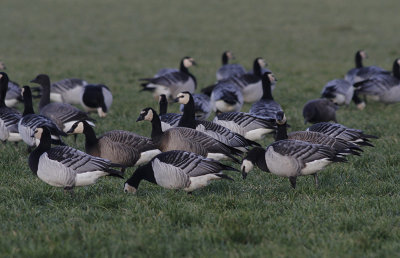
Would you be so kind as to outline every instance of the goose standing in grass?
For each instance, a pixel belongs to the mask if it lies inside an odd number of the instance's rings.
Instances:
[[[304,123],[312,123],[325,122],[332,121],[337,122],[336,115],[336,111],[338,108],[338,106],[330,100],[321,98],[323,99],[317,99],[311,100],[306,103],[303,108],[303,111]]]
[[[224,81],[220,81],[213,88],[210,97],[210,102],[212,110],[216,113],[233,112],[238,112],[241,110],[244,101],[242,92],[235,84]]]
[[[364,67],[363,64],[363,60],[367,58],[367,55],[365,51],[361,50],[360,50],[356,52],[355,57],[355,68],[349,70],[345,76],[345,80],[352,84],[368,79],[371,76],[375,74],[384,73],[390,73],[381,67],[373,66]]]
[[[7,107],[5,101],[9,80],[7,74],[4,72],[0,72],[0,140],[5,141],[16,142],[22,140],[18,130],[18,123],[22,116],[20,112],[15,109]]]
[[[124,168],[120,171],[111,168],[114,167],[121,167],[120,165],[114,164],[107,160],[89,155],[83,152],[67,146],[58,146],[51,149],[51,138],[50,131],[45,127],[40,127],[35,129],[34,136],[41,141],[38,146],[29,156],[28,163],[31,171],[47,184],[57,187],[62,187],[66,190],[72,190],[76,186],[84,186],[94,184],[100,177],[107,176],[114,176],[123,178],[124,172]]]
[[[105,133],[101,136],[97,138],[94,129],[85,121],[81,121],[76,123],[75,123],[67,133],[76,133],[74,134],[83,133],[85,136],[85,152],[90,155],[102,158],[109,160],[113,163],[120,164],[126,167],[130,167],[146,163],[152,159],[153,157],[161,152],[149,138],[141,136],[131,132],[120,130],[113,130]]]
[[[54,102],[73,104],[80,104],[81,95],[84,87],[88,84],[87,81],[81,79],[73,78],[66,78],[59,81],[55,82],[51,84],[50,96],[50,100]]]
[[[400,102],[400,60],[398,57],[393,64],[393,75],[389,74],[376,74],[363,81],[353,84],[356,89],[356,95],[363,95],[372,100],[382,102],[386,104],[390,104]]]
[[[17,83],[10,80],[9,80],[7,93],[6,94],[5,103],[7,107],[13,107],[17,105],[17,103],[22,102],[21,92],[21,88],[20,87]]]
[[[24,111],[21,119],[18,124],[18,131],[23,140],[28,146],[28,151],[31,152],[31,147],[35,146],[39,144],[39,140],[33,136],[36,128],[46,126],[50,130],[51,134],[51,142],[54,144],[65,145],[60,137],[68,135],[60,129],[53,121],[48,118],[44,116],[35,114],[32,103],[32,95],[31,90],[29,86],[24,86],[22,90],[23,97],[24,103]]]
[[[184,151],[175,150],[162,153],[153,158],[153,160],[146,164],[136,169],[132,176],[125,182],[124,189],[125,193],[136,193],[141,180],[145,180],[168,189],[181,189],[190,193],[195,190],[207,186],[212,180],[225,179],[234,180],[222,173],[222,170],[238,171],[236,169],[209,158],[205,158],[197,154]]]
[[[273,74],[267,72],[263,74],[262,79],[263,94],[261,99],[252,105],[251,109],[250,109],[249,113],[264,117],[274,118],[275,117],[277,112],[282,111],[282,108],[279,103],[277,103],[274,99],[272,95],[272,91],[271,86],[276,80]]]
[[[141,84],[144,90],[148,90],[153,91],[153,95],[156,99],[162,94],[166,94],[167,98],[171,98],[175,96],[180,92],[184,91],[188,91],[194,93],[197,85],[195,77],[189,72],[188,68],[196,64],[193,58],[189,57],[184,57],[181,61],[180,66],[180,70],[177,72],[168,73],[158,77],[153,78],[149,78],[139,79],[146,82]]]
[[[229,64],[229,60],[235,59],[234,58],[233,54],[229,51],[225,51],[222,55],[222,66],[218,69],[216,73],[216,77],[217,81],[223,80],[228,78],[232,76],[240,76],[246,73],[245,69],[242,65],[238,64]]]
[[[39,105],[40,114],[49,118],[61,129],[65,132],[69,131],[72,125],[78,121],[85,120],[94,127],[93,119],[89,117],[87,113],[82,111],[71,105],[66,103],[50,103],[50,80],[48,76],[44,74],[40,74],[30,82],[36,83],[41,85],[42,89],[42,94]]]
[[[346,105],[348,106],[353,98],[354,90],[354,88],[352,84],[351,84],[347,81],[343,79],[335,79],[326,83],[321,93],[321,97],[324,98],[331,100],[334,103],[338,105]]]
[[[317,172],[323,169],[332,162],[344,162],[347,160],[337,153],[333,148],[318,144],[314,144],[302,141],[294,140],[281,140],[273,143],[266,147],[266,149],[260,147],[256,147],[249,151],[244,159],[243,159],[241,167],[243,178],[246,178],[247,175],[253,168],[256,164],[260,169],[282,177],[288,177],[292,187],[296,188],[296,181],[298,176],[310,175],[314,175],[316,185],[318,186],[318,181]]]
[[[201,120],[196,120],[195,117],[194,100],[192,96],[189,92],[183,92],[178,94],[175,100],[184,106],[183,114],[178,124],[179,127],[184,127],[191,128],[204,133],[217,140],[227,145],[238,149],[244,152],[248,150],[249,147],[254,146],[261,146],[257,143],[249,140],[245,138],[241,135],[237,133],[233,132],[227,128],[218,124],[209,121]]]
[[[377,136],[365,134],[362,130],[357,129],[349,128],[343,125],[335,123],[321,122],[323,123],[318,123],[313,125],[306,129],[308,131],[318,132],[337,138],[342,139],[346,141],[354,143],[360,146],[369,146],[373,147],[374,146],[370,143],[370,139],[377,139]]]
[[[85,111],[90,112],[97,112],[100,117],[105,117],[109,111],[112,104],[113,100],[112,94],[110,90],[106,85],[100,84],[89,84],[84,87],[81,93],[80,102]]]
[[[243,136],[247,139],[253,141],[261,140],[268,134],[275,132],[276,128],[276,122],[274,118],[269,118],[269,119],[257,116],[252,114],[241,112],[228,112],[219,114],[214,118],[213,122],[223,126],[229,129],[234,132],[239,134]]]
[[[146,108],[141,111],[137,121],[147,120],[151,122],[152,126],[151,138],[158,148],[163,152],[174,150],[180,150],[192,152],[202,156],[217,159],[226,159],[228,158],[238,162],[237,158],[234,156],[242,154],[242,152],[219,141],[203,133],[190,128],[176,127],[178,128],[171,128],[163,132],[161,128],[161,122],[159,117],[155,111],[151,108]]]
[[[182,116],[181,114],[171,113],[167,113],[168,105],[168,100],[165,94],[161,94],[159,98],[159,116],[161,123],[162,131],[166,131],[168,129],[173,127],[177,127],[180,120]]]
[[[210,116],[211,112],[211,106],[210,97],[205,94],[192,94],[193,100],[194,100],[194,104],[195,118],[201,120],[205,120]],[[181,104],[180,109],[182,113],[184,109],[184,104]]]

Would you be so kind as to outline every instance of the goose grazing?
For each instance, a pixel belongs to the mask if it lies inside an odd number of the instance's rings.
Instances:
[[[277,112],[282,111],[282,108],[279,103],[278,103],[273,99],[271,86],[275,81],[277,81],[273,74],[267,72],[263,74],[262,78],[262,82],[263,94],[260,100],[253,104],[251,108],[249,113],[257,115],[263,117],[273,118],[275,117]]]
[[[230,158],[236,162],[239,162],[235,156],[242,154],[242,152],[219,141],[203,133],[190,128],[176,127],[178,128],[171,128],[163,132],[161,128],[161,122],[159,117],[155,111],[151,108],[146,108],[141,111],[137,121],[145,120],[152,122],[152,127],[151,138],[158,148],[163,152],[174,150],[180,150],[192,152],[202,156],[217,159],[217,160]]]
[[[181,61],[180,66],[180,70],[177,72],[168,73],[158,77],[152,78],[145,78],[140,80],[145,82],[141,84],[144,90],[148,90],[153,91],[153,95],[156,99],[162,94],[166,94],[167,98],[171,98],[176,95],[180,92],[185,91],[194,92],[196,88],[196,80],[194,76],[189,72],[188,68],[196,64],[193,58],[189,57],[184,57]]]
[[[283,111],[279,111],[276,115],[277,130],[275,139],[276,141],[288,139],[293,140],[299,140],[315,144],[321,144],[333,148],[338,154],[343,155],[350,155],[350,154],[359,156],[363,150],[355,144],[347,141],[343,139],[337,138],[317,132],[311,131],[298,131],[287,134],[287,122],[286,117]]]
[[[168,105],[168,100],[165,94],[161,94],[159,98],[159,115],[161,123],[162,131],[164,131],[168,129],[173,127],[177,127],[180,120],[182,116],[181,114],[171,113],[167,113]]]
[[[355,68],[349,70],[345,76],[345,80],[349,82],[349,83],[353,85],[353,84],[366,79],[375,74],[384,73],[389,73],[389,72],[382,68],[376,66],[372,66],[364,67],[363,64],[363,59],[365,59],[368,57],[365,51],[361,50],[360,50],[356,52],[355,57]]]
[[[241,110],[244,101],[242,92],[235,84],[224,81],[220,81],[213,88],[210,97],[210,102],[212,110],[216,113],[234,112],[238,112]]]
[[[318,144],[314,144],[302,141],[294,140],[280,140],[271,144],[264,149],[260,147],[256,147],[249,151],[242,163],[241,167],[243,178],[246,178],[247,174],[253,169],[255,163],[261,170],[269,172],[278,176],[288,177],[292,187],[296,188],[296,181],[298,176],[309,175],[314,175],[316,185],[318,186],[318,181],[317,172],[325,168],[329,164],[333,162],[346,162],[346,159],[337,153],[333,148]]]
[[[132,176],[125,182],[124,189],[125,193],[136,193],[141,180],[145,180],[168,189],[181,189],[190,193],[195,190],[207,186],[211,180],[225,179],[234,180],[220,171],[225,170],[237,171],[236,169],[209,158],[205,158],[197,154],[178,150],[174,151],[170,151],[159,154],[148,163],[136,169]]]
[[[113,101],[113,98],[110,89],[106,85],[100,84],[89,84],[84,87],[82,93],[81,91],[81,96],[80,100],[81,104],[85,111],[90,112],[97,112],[100,117],[105,117],[109,111]]]
[[[29,155],[28,163],[31,171],[47,184],[57,187],[62,187],[66,190],[71,191],[76,186],[84,186],[94,184],[100,177],[107,176],[114,176],[123,178],[124,168],[120,171],[112,169],[112,167],[121,167],[121,165],[113,164],[108,160],[89,155],[83,152],[67,146],[58,146],[51,149],[51,138],[50,131],[45,127],[40,127],[35,129],[34,136],[40,140],[40,143],[36,149]]]
[[[102,158],[109,160],[113,163],[119,164],[125,167],[130,167],[143,164],[148,162],[156,155],[160,153],[161,151],[157,149],[151,139],[127,131],[117,130],[113,130],[105,133],[101,136],[97,138],[94,129],[85,121],[76,122],[67,133],[76,133],[74,134],[83,133],[85,136],[85,152],[90,155]]]
[[[303,111],[304,122],[306,125],[307,122],[312,123],[325,122],[332,121],[337,122],[336,115],[336,109],[337,111],[338,107],[336,104],[331,101],[327,99],[316,99],[308,101],[305,105],[304,104]]]
[[[205,94],[192,94],[193,100],[194,100],[194,104],[195,118],[201,120],[205,120],[210,116],[211,112],[211,106],[210,97]],[[180,109],[181,113],[182,111],[183,113],[184,105],[181,104]]]
[[[5,141],[16,142],[21,140],[21,136],[19,135],[18,128],[18,123],[22,116],[20,112],[14,109],[7,107],[5,101],[7,91],[9,82],[8,75],[4,72],[0,72],[0,140]]]
[[[356,89],[356,95],[363,95],[372,100],[382,102],[386,104],[390,104],[400,102],[400,57],[394,61],[393,66],[393,75],[389,74],[377,74],[373,75],[366,80],[359,82],[355,83],[354,86]]]
[[[238,64],[229,64],[229,60],[234,59],[234,58],[233,54],[229,51],[225,51],[222,55],[222,66],[218,69],[216,73],[216,77],[217,81],[223,80],[228,78],[232,76],[240,76],[246,73],[245,69],[242,65]]]
[[[347,81],[343,79],[335,79],[326,83],[321,93],[321,97],[324,98],[331,100],[334,103],[338,105],[346,105],[348,106],[353,98],[354,90],[354,88],[352,84],[351,84]]]
[[[318,132],[337,138],[342,139],[346,141],[354,143],[360,146],[369,146],[373,147],[369,139],[376,139],[379,137],[372,135],[365,134],[362,130],[350,128],[340,124],[334,123],[321,122],[323,123],[318,123],[311,126],[305,131],[311,131]]]
[[[80,104],[81,95],[84,87],[88,84],[87,81],[81,79],[73,78],[66,78],[59,81],[55,82],[51,84],[50,96],[50,100],[54,102],[73,104]]]
[[[253,141],[260,140],[264,138],[268,134],[275,132],[276,126],[276,122],[274,118],[269,119],[257,116],[252,114],[241,112],[228,112],[219,114],[214,118],[213,122],[223,126],[229,129],[234,132],[239,134],[243,136],[247,139]]]
[[[24,142],[29,146],[28,151],[34,146],[39,144],[39,139],[35,138],[33,135],[37,127],[46,127],[50,130],[51,136],[51,142],[54,144],[65,145],[62,140],[60,136],[67,136],[67,134],[61,130],[59,128],[53,121],[48,118],[44,116],[35,114],[32,103],[32,95],[31,90],[29,86],[24,86],[22,90],[22,94],[24,102],[24,111],[21,119],[18,124],[18,131]]]
[[[227,128],[218,124],[209,121],[201,120],[196,120],[195,117],[194,100],[192,96],[189,92],[183,92],[178,94],[175,100],[184,106],[183,114],[178,124],[179,127],[184,127],[191,128],[204,133],[213,138],[227,145],[238,149],[244,152],[251,146],[261,146],[257,143],[249,140],[245,138],[241,135],[237,133],[233,132]]]
[[[39,105],[40,114],[49,118],[61,129],[65,132],[69,131],[72,125],[78,121],[86,120],[90,124],[94,127],[93,119],[89,117],[87,113],[82,111],[71,105],[66,103],[50,103],[50,80],[48,75],[43,74],[39,74],[36,78],[31,81],[32,83],[36,83],[41,85],[42,89],[42,94]]]

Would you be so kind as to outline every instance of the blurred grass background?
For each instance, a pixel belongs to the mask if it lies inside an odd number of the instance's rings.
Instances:
[[[400,253],[399,198],[399,104],[387,106],[378,103],[369,103],[365,111],[358,111],[353,104],[338,111],[338,122],[380,136],[375,148],[366,149],[362,157],[350,157],[348,164],[334,164],[320,174],[320,188],[315,188],[312,178],[299,178],[297,190],[292,190],[287,180],[256,170],[244,182],[237,173],[235,182],[217,182],[189,197],[183,192],[169,191],[143,182],[136,196],[123,194],[123,180],[105,178],[93,186],[76,189],[74,198],[64,195],[62,190],[48,186],[32,175],[27,165],[26,147],[21,143],[17,146],[6,144],[0,146],[0,220],[0,256],[9,257],[25,256],[36,257],[50,256],[65,257],[122,256],[139,257],[270,256],[279,257],[396,256]],[[323,84],[334,78],[342,78],[348,69],[354,67],[354,53],[364,48],[370,56],[365,63],[391,69],[393,60],[400,56],[400,45],[398,12],[400,3],[394,0],[380,1],[318,1],[314,0],[284,1],[155,1],[93,0],[51,1],[3,0],[0,6],[0,60],[5,62],[10,79],[25,85],[39,73],[47,73],[53,81],[71,77],[81,78],[93,83],[106,83],[113,92],[114,102],[108,117],[97,121],[96,130],[97,134],[114,129],[130,130],[146,136],[150,135],[150,123],[134,123],[141,108],[158,105],[149,93],[139,93],[138,78],[152,76],[159,68],[177,67],[181,58],[187,55],[194,57],[200,66],[190,69],[197,78],[199,89],[215,82],[215,72],[221,64],[222,51],[230,50],[236,55],[236,61],[250,70],[254,57],[263,56],[279,81],[273,95],[285,110],[292,130],[305,129],[301,112],[306,100],[319,97]],[[67,138],[68,144],[83,149],[83,137],[79,136],[78,144]],[[178,111],[178,105],[171,105],[170,111]],[[268,138],[261,143],[265,146],[273,140]],[[245,105],[242,111],[248,111],[250,105]],[[135,170],[128,169],[127,177]]]

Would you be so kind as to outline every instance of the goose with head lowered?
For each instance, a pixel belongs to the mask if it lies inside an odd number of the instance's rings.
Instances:
[[[109,111],[113,101],[113,97],[111,92],[109,88],[103,84],[89,84],[84,86],[80,97],[80,103],[84,110],[88,112],[97,112],[100,117],[105,117]]]
[[[238,112],[241,110],[244,101],[242,92],[239,87],[232,83],[227,81],[220,81],[214,86],[212,86],[212,90],[210,94],[210,101],[212,110],[216,113],[233,112]],[[204,93],[208,91],[207,87],[205,90]]]
[[[89,117],[87,113],[82,111],[71,105],[66,103],[50,103],[50,80],[48,75],[44,74],[40,74],[30,82],[36,83],[41,85],[42,89],[42,95],[40,100],[39,107],[40,114],[49,118],[61,129],[66,132],[70,129],[72,125],[78,121],[85,120],[94,127],[93,119]]]
[[[50,100],[54,102],[73,104],[80,104],[81,92],[82,92],[84,87],[88,84],[88,82],[84,80],[75,78],[66,78],[59,81],[52,83],[50,89]]]
[[[136,169],[132,176],[124,183],[124,191],[127,193],[136,193],[139,185],[142,180],[145,180],[168,189],[181,189],[189,193],[197,189],[207,186],[212,180],[225,179],[234,180],[222,173],[222,170],[228,170],[237,171],[236,169],[214,160],[189,152],[177,150],[173,151],[170,151],[159,154],[148,163]]]
[[[371,76],[375,74],[390,74],[390,72],[380,67],[376,66],[370,66],[364,67],[363,62],[363,60],[367,58],[367,54],[364,50],[360,50],[356,52],[355,57],[355,65],[356,67],[349,70],[346,75],[344,79],[353,85],[353,84],[367,79]]]
[[[178,124],[178,127],[184,127],[191,128],[204,133],[217,140],[229,146],[237,148],[240,150],[245,152],[249,147],[254,146],[261,146],[257,143],[252,141],[245,138],[241,135],[237,133],[233,132],[227,128],[218,124],[208,121],[195,119],[194,102],[192,95],[188,92],[183,92],[178,94],[175,100],[184,106],[183,114]]]
[[[245,74],[246,72],[245,68],[242,65],[238,64],[229,64],[229,60],[235,59],[231,51],[224,51],[222,55],[222,66],[218,69],[216,73],[216,77],[217,81],[223,80],[228,78],[232,76],[239,76]]]
[[[288,177],[292,187],[296,188],[296,181],[298,176],[310,175],[314,175],[316,185],[318,185],[318,181],[317,172],[323,169],[332,162],[344,162],[347,160],[337,153],[333,148],[319,144],[314,144],[303,141],[295,140],[281,140],[273,143],[266,147],[266,149],[260,147],[256,147],[249,151],[244,159],[243,159],[241,167],[243,178],[246,178],[247,174],[257,165],[262,170],[283,177]]]
[[[273,74],[268,72],[267,72],[263,74],[262,79],[262,84],[263,94],[261,99],[252,105],[251,109],[250,109],[249,113],[257,115],[263,117],[273,118],[276,116],[277,112],[282,111],[282,108],[280,104],[275,101],[272,95],[272,91],[271,86],[275,81],[277,81]]]
[[[137,121],[141,121],[143,120],[150,121],[152,125],[151,137],[156,146],[163,152],[174,150],[181,150],[195,153],[202,156],[217,159],[231,159],[238,163],[238,159],[234,156],[242,154],[242,152],[219,141],[203,133],[190,128],[178,127],[169,129],[163,132],[161,128],[161,122],[159,117],[155,111],[151,108],[146,108],[141,111]]]
[[[180,92],[184,91],[188,91],[192,93],[195,91],[197,85],[195,77],[189,72],[188,68],[196,64],[193,58],[189,57],[184,57],[181,61],[180,65],[180,69],[178,72],[174,72],[168,73],[158,77],[152,78],[144,78],[139,80],[144,81],[141,85],[143,88],[143,90],[148,90],[153,92],[153,96],[157,99],[161,94],[165,94],[168,98],[172,98]]]
[[[22,89],[22,94],[24,102],[24,111],[21,119],[18,124],[18,130],[20,135],[22,139],[28,146],[28,151],[30,151],[31,147],[35,146],[39,144],[40,140],[34,137],[33,135],[37,127],[47,127],[51,134],[51,143],[61,145],[65,145],[60,136],[67,136],[67,134],[60,129],[53,121],[48,118],[44,116],[35,114],[32,103],[32,95],[31,90],[29,86],[24,86]]]
[[[4,72],[0,72],[0,140],[5,141],[16,142],[22,140],[18,130],[18,123],[22,116],[20,112],[15,109],[7,107],[5,101],[6,94],[8,87],[9,80],[7,74]]]
[[[66,190],[73,190],[74,187],[79,186],[84,186],[94,184],[100,177],[107,176],[114,176],[123,178],[124,172],[124,168],[120,171],[113,169],[113,167],[121,168],[123,166],[112,163],[108,160],[92,156],[68,146],[58,146],[51,148],[51,138],[50,131],[45,127],[39,127],[35,129],[34,136],[40,140],[40,143],[36,149],[32,151],[29,156],[28,163],[31,171],[47,184],[57,187],[62,187]]]
[[[332,121],[337,122],[336,115],[336,111],[338,108],[338,106],[330,100],[325,98],[322,98],[318,99],[314,99],[309,101],[304,105],[303,110],[304,123],[312,123],[325,122]]]
[[[120,164],[126,167],[129,167],[143,164],[151,160],[153,157],[161,152],[149,138],[141,136],[131,132],[120,130],[113,130],[105,133],[97,138],[94,129],[85,121],[80,121],[75,123],[67,133],[76,133],[74,134],[83,133],[85,136],[85,152],[91,155],[109,160],[113,163]]]
[[[352,84],[351,84],[347,81],[343,79],[335,79],[326,83],[321,93],[321,97],[324,98],[331,100],[334,103],[338,105],[344,105],[348,106],[353,98],[354,90],[354,88]]]

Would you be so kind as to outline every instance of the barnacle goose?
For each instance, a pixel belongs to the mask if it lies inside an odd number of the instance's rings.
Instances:
[[[59,146],[51,148],[51,141],[50,131],[45,127],[40,127],[35,129],[34,136],[40,140],[40,143],[36,149],[29,155],[28,163],[31,171],[47,184],[57,187],[62,187],[66,190],[72,190],[76,186],[84,186],[94,184],[100,177],[107,176],[114,176],[123,178],[124,168],[120,171],[112,169],[112,167],[121,167],[121,165],[114,164],[107,160],[89,155],[83,152],[67,146]]]
[[[334,103],[328,99],[320,98],[322,99],[317,99],[311,100],[306,103],[303,108],[303,112],[304,122],[305,124],[309,122],[310,123],[326,122],[331,121],[337,122],[336,115],[336,111],[339,107]]]
[[[243,159],[241,167],[243,178],[246,178],[247,175],[253,168],[256,164],[261,170],[269,172],[278,176],[288,177],[292,187],[296,188],[296,181],[298,176],[309,175],[314,175],[316,185],[318,185],[318,181],[317,172],[323,169],[329,164],[333,162],[344,162],[347,160],[337,153],[333,148],[319,144],[314,144],[303,141],[295,140],[281,140],[273,143],[266,147],[266,149],[260,147],[256,147],[249,151],[244,159]]]
[[[44,116],[35,114],[32,103],[32,95],[31,90],[29,86],[24,86],[22,90],[23,97],[24,103],[24,110],[23,115],[18,124],[18,130],[21,137],[24,142],[29,146],[27,151],[30,151],[30,148],[34,146],[39,144],[39,140],[33,136],[36,128],[46,126],[50,130],[51,134],[51,142],[54,144],[65,145],[60,137],[68,135],[64,132],[54,123],[48,118]]]
[[[17,103],[22,102],[21,91],[19,84],[10,80],[9,80],[7,93],[6,94],[5,103],[7,107],[14,107]]]
[[[41,85],[42,89],[42,95],[40,100],[39,107],[40,114],[49,118],[61,129],[66,132],[70,129],[72,125],[78,121],[85,120],[94,127],[93,119],[89,117],[87,113],[82,111],[71,105],[66,103],[50,103],[50,80],[48,76],[44,74],[40,74],[30,82],[36,83]]]
[[[278,80],[274,77],[272,73],[267,72],[263,74],[262,78],[262,82],[263,94],[260,100],[253,104],[249,112],[249,113],[264,117],[274,118],[275,117],[277,112],[282,111],[282,108],[279,103],[276,102],[273,97],[272,94],[271,84]]]
[[[343,79],[335,79],[326,83],[321,93],[321,97],[329,99],[334,103],[338,105],[349,105],[353,97],[354,92],[354,88],[352,84],[351,84],[347,81]]]
[[[152,126],[151,138],[158,148],[163,152],[174,150],[182,150],[192,152],[202,156],[217,159],[217,160],[230,158],[236,162],[238,161],[235,155],[239,155],[243,152],[223,143],[203,133],[190,128],[185,128],[181,127],[171,128],[163,132],[161,128],[161,124],[160,119],[156,112],[151,108],[146,108],[141,111],[137,121],[147,120],[151,122]]]
[[[84,87],[82,93],[81,91],[81,96],[80,100],[81,104],[85,111],[90,112],[97,112],[100,117],[105,117],[109,111],[113,101],[113,97],[111,92],[109,88],[105,85],[101,84],[89,84]]]
[[[159,97],[159,116],[161,123],[162,131],[164,131],[168,129],[173,127],[177,127],[180,120],[182,116],[181,114],[171,113],[167,113],[168,105],[168,100],[165,94],[161,94]]]
[[[205,120],[210,116],[211,112],[211,108],[210,97],[205,94],[192,94],[193,100],[194,100],[194,104],[195,118],[201,120]],[[184,106],[185,105],[181,104],[180,109],[181,112],[183,112],[184,108]]]
[[[157,99],[161,94],[165,94],[168,98],[172,98],[180,92],[185,91],[194,92],[196,88],[196,80],[194,76],[189,72],[188,68],[196,64],[193,58],[189,57],[185,57],[181,60],[179,72],[174,72],[165,74],[161,76],[153,78],[144,78],[139,80],[144,81],[141,85],[143,88],[143,90],[148,90],[153,91],[153,96]]]
[[[109,160],[114,163],[129,167],[146,163],[152,159],[156,155],[160,153],[161,151],[157,149],[155,145],[150,138],[144,137],[131,132],[120,130],[115,130],[109,131],[97,138],[93,128],[85,121],[76,122],[67,133],[76,133],[74,134],[83,133],[85,136],[85,152],[93,156],[104,158]]]
[[[81,95],[84,87],[88,84],[87,81],[81,79],[73,78],[66,78],[59,81],[55,82],[51,84],[50,95],[50,100],[54,102],[66,103],[71,104],[80,104]]]
[[[20,112],[15,109],[7,107],[5,102],[6,94],[8,87],[9,80],[7,74],[4,72],[0,72],[0,140],[5,141],[16,142],[21,140],[21,136],[19,135],[18,128],[18,123],[22,116]]]
[[[233,132],[227,128],[218,124],[208,121],[195,119],[194,102],[192,95],[188,92],[183,92],[178,94],[175,100],[184,106],[183,114],[178,124],[179,127],[184,127],[191,128],[204,133],[217,140],[229,146],[237,148],[242,151],[246,151],[251,146],[261,146],[257,143],[249,140],[245,138],[241,135],[237,133]]]
[[[234,59],[233,53],[229,51],[225,51],[222,55],[222,66],[218,69],[216,73],[216,77],[217,81],[223,80],[228,78],[232,76],[239,76],[245,74],[246,72],[245,68],[242,65],[238,64],[229,64],[229,60]]]
[[[346,75],[344,79],[353,85],[353,84],[366,79],[375,74],[384,73],[390,73],[381,67],[373,66],[364,67],[363,64],[363,59],[367,59],[367,55],[365,51],[361,50],[360,50],[356,52],[355,57],[355,65],[356,67],[349,70]]]
[[[247,139],[253,141],[260,140],[264,138],[268,134],[275,132],[276,127],[276,123],[275,118],[270,118],[260,117],[252,114],[241,112],[227,112],[219,114],[214,118],[213,122],[223,126],[229,129],[234,132],[239,134],[243,136]]]
[[[216,113],[233,112],[238,112],[241,110],[244,101],[242,92],[239,87],[232,83],[227,81],[219,81],[213,88],[210,97],[210,101],[212,110]]]
[[[125,193],[136,193],[141,180],[145,180],[168,189],[181,189],[190,193],[195,190],[207,186],[211,180],[225,179],[234,180],[222,173],[222,170],[238,171],[236,169],[209,158],[205,158],[194,153],[177,150],[157,154],[149,163],[136,169],[132,176],[125,182],[124,189]]]

